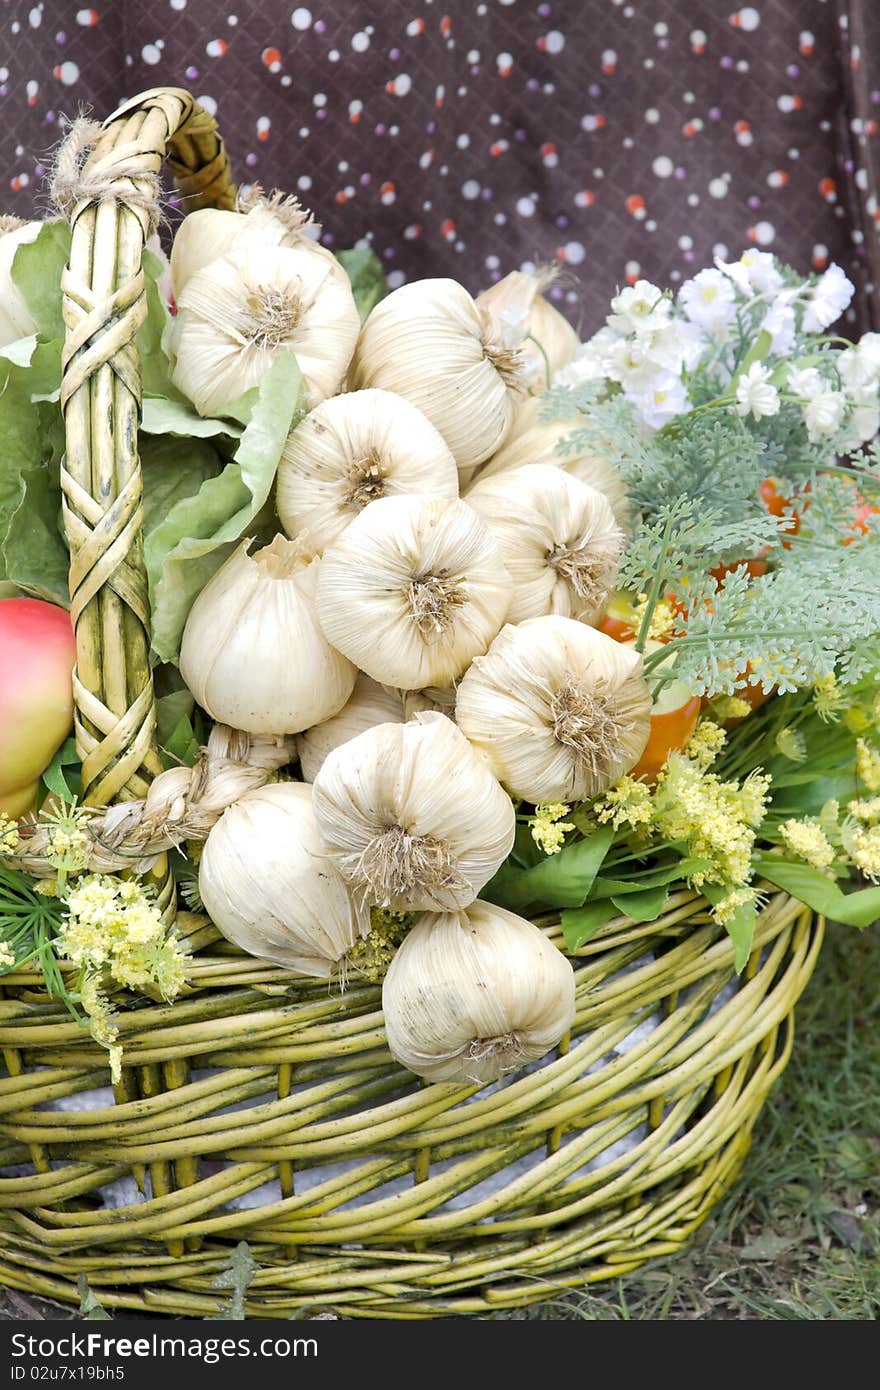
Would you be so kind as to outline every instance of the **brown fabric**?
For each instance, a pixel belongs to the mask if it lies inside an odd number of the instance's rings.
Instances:
[[[28,215],[47,206],[40,173],[65,115],[88,105],[99,118],[142,88],[165,84],[186,86],[216,111],[238,179],[298,192],[323,223],[328,243],[339,248],[369,237],[395,283],[424,275],[453,275],[477,291],[522,262],[562,261],[570,271],[555,291],[561,305],[585,332],[599,325],[616,286],[641,275],[674,286],[722,249],[734,256],[751,243],[771,249],[803,271],[838,260],[858,285],[855,313],[861,328],[880,319],[877,211],[880,104],[880,4],[875,0],[728,0],[408,0],[309,0],[308,4],[202,0],[117,0],[93,10],[72,4],[4,2],[0,26],[0,210]]]

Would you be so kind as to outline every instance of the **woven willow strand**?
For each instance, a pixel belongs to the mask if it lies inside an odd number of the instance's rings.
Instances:
[[[142,485],[137,443],[141,401],[136,335],[147,314],[142,259],[153,216],[150,205],[166,151],[181,193],[190,206],[235,206],[227,156],[212,118],[182,89],[155,89],[134,99],[109,118],[81,171],[82,197],[72,209],[72,254],[62,282],[66,334],[61,395],[67,446],[61,473],[64,520],[70,551],[70,595],[78,651],[74,679],[76,741],[83,766],[84,801],[95,806],[145,797],[152,779],[162,771],[155,743],[155,702],[149,658],[150,637],[147,585],[142,552]],[[174,885],[166,861],[154,869],[160,905],[169,924],[175,913]]]

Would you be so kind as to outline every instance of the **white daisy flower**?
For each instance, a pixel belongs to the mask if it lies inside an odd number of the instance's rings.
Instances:
[[[739,378],[736,391],[736,411],[743,416],[751,414],[756,420],[778,414],[780,403],[778,391],[770,382],[771,373],[762,363],[756,362]]]
[[[855,292],[855,287],[838,264],[832,263],[812,289],[806,303],[802,324],[803,332],[815,332],[825,328],[834,323],[849,305]]]

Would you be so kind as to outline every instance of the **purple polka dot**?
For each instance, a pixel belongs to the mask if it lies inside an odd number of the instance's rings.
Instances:
[[[387,260],[393,259],[395,255],[395,251],[393,247],[386,247],[383,252],[383,258]]]
[[[39,163],[35,167],[35,173],[37,176],[42,178],[47,172],[46,167]]]
[[[747,201],[749,208],[756,209],[760,208],[762,201],[760,197],[756,195],[751,195]]]
[[[734,65],[734,60],[728,56],[723,56],[720,61],[720,65],[725,69],[731,69]]]
[[[258,163],[258,159],[257,155],[253,153],[248,153],[245,158],[245,164],[249,167],[254,167]]]
[[[534,78],[529,78],[526,85],[528,90],[532,91],[536,91],[540,90],[540,82]]]
[[[786,74],[791,78],[797,78],[800,73],[799,67],[795,64],[787,65]]]
[[[658,46],[661,50],[665,50],[669,48],[669,43],[668,39],[664,38],[660,38],[658,41]]]
[[[389,58],[394,61],[398,60],[400,57],[400,49],[396,47],[391,49],[389,53]]]
[[[480,67],[477,65],[470,67],[470,75],[474,77],[480,74]]]
[[[715,120],[719,120],[721,117],[721,109],[717,107],[712,107],[714,108],[710,108],[708,114],[710,119]]]
[[[515,138],[519,141],[523,141],[527,139],[527,131],[520,129],[515,132]]]
[[[63,31],[59,31],[55,36],[55,41],[60,45],[64,45],[67,40],[67,34]]]
[[[484,187],[481,191],[481,197],[485,200],[491,200],[493,196],[493,190],[488,187]]]
[[[199,76],[199,70],[193,66],[188,66],[185,71],[185,76],[190,80],[196,80]]]
[[[326,22],[320,19],[315,22],[314,26],[315,32],[323,34],[326,30]]]
[[[845,171],[848,173],[852,173],[854,168],[854,164],[852,160],[845,160],[844,165]]]
[[[431,134],[436,133],[437,125],[436,121],[432,120],[427,124],[426,129],[426,133]]]
[[[538,5],[537,12],[541,17],[545,18],[551,14],[551,5],[544,3]]]
[[[368,173],[362,173],[359,180],[361,186],[365,186],[369,185],[372,176]]]
[[[564,215],[561,215],[555,219],[555,225],[559,228],[563,230],[568,227],[569,223],[568,217]]]
[[[0,96],[4,96],[8,95],[9,89],[8,84],[4,84],[0,85]]]
[[[334,244],[335,238],[332,233],[322,232],[321,242],[328,246]]]
[[[48,110],[45,117],[46,121],[53,124],[56,120],[56,112],[53,110]]]
[[[682,166],[677,166],[674,171],[674,177],[680,181],[685,179],[687,175],[686,169]]]
[[[601,85],[597,83],[593,83],[589,85],[588,92],[591,97],[597,98],[601,95],[602,91]]]
[[[550,297],[555,300],[561,300],[563,297],[563,290],[557,286],[550,289]]]
[[[316,114],[318,120],[322,120],[326,118],[327,112],[326,108],[319,108]]]
[[[386,126],[382,123],[378,123],[375,128],[375,133],[380,136],[384,135],[386,132]]]
[[[871,94],[871,101],[876,104],[880,104],[880,91],[873,91]]]

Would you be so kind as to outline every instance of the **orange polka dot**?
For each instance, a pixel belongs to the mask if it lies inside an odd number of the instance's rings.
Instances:
[[[633,215],[638,212],[644,210],[645,206],[645,198],[641,195],[630,195],[626,200],[625,205],[627,212]]]
[[[270,68],[277,64],[280,64],[282,55],[280,51],[274,47],[267,47],[262,52],[261,59],[264,65]]]

